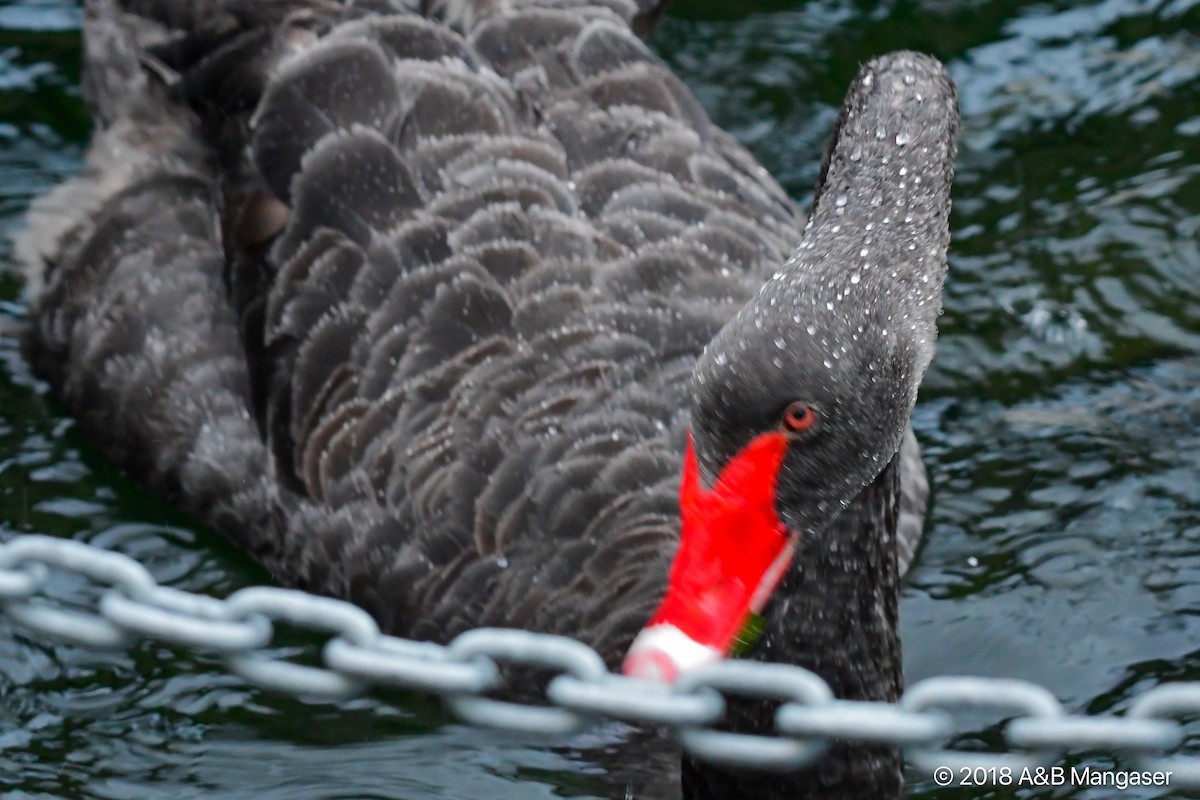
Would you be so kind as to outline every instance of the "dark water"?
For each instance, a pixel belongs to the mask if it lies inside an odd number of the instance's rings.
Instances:
[[[962,673],[1025,678],[1046,685],[1072,710],[1121,711],[1137,694],[1164,681],[1200,678],[1200,40],[1200,4],[1194,0],[1071,2],[752,2],[681,0],[654,43],[722,124],[742,138],[798,199],[806,200],[841,93],[862,60],[900,46],[929,50],[947,62],[960,87],[964,126],[955,193],[954,244],[939,350],[916,414],[936,493],[929,533],[902,606],[908,679]],[[147,643],[128,653],[95,653],[38,639],[0,619],[0,798],[457,798],[624,797],[624,790],[585,762],[529,743],[455,725],[428,700],[312,705],[251,690],[203,657]],[[166,584],[222,596],[266,577],[246,559],[141,491],[101,461],[28,373],[10,336],[0,338],[0,539],[33,530],[90,541],[137,556]],[[89,125],[79,102],[78,9],[62,0],[21,0],[0,7],[0,225],[5,241],[32,197],[78,168]],[[0,326],[9,327],[26,313],[9,244],[0,244]],[[1153,791],[1057,789],[1015,793],[1049,797],[1150,797]],[[913,796],[969,797],[973,792],[938,793],[927,775],[909,774]],[[52,591],[62,598],[86,597],[79,582],[59,576]],[[1072,763],[1109,764],[1103,754],[1072,755]]]

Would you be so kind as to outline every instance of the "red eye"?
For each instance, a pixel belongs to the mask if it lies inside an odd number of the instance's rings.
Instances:
[[[816,411],[808,404],[801,401],[794,401],[785,408],[782,415],[783,426],[790,431],[799,432],[806,430],[816,422]]]

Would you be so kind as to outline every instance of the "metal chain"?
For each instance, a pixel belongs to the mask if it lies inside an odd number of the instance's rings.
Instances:
[[[462,634],[445,646],[384,635],[366,612],[346,602],[281,588],[251,587],[220,600],[158,585],[144,567],[126,556],[74,541],[29,535],[0,544],[0,611],[31,630],[90,648],[124,648],[146,638],[218,655],[236,674],[264,688],[307,697],[343,699],[382,685],[439,694],[463,721],[503,730],[557,736],[577,732],[604,718],[670,727],[684,748],[697,757],[734,766],[783,771],[803,767],[819,757],[833,738],[902,746],[913,764],[922,770],[972,769],[974,780],[1046,767],[1069,751],[1096,750],[1125,755],[1141,770],[1170,772],[1170,786],[1200,788],[1200,754],[1178,753],[1186,732],[1179,719],[1200,717],[1200,683],[1165,683],[1137,697],[1125,715],[1068,715],[1053,694],[1034,684],[1010,679],[932,677],[909,688],[898,704],[837,700],[822,678],[797,666],[730,660],[687,674],[676,686],[651,683],[609,673],[597,652],[570,638],[516,630],[480,629]],[[779,699],[775,735],[749,735],[717,730],[729,696]],[[1009,718],[1001,730],[1006,751],[986,752],[955,750],[946,744],[962,733],[955,715],[982,708],[998,711]],[[270,654],[275,619],[329,636],[317,667],[293,663]],[[556,673],[546,685],[545,703],[526,704],[486,696],[502,687],[502,665],[531,666]],[[63,606],[44,594],[50,568],[82,575],[104,590],[95,611]]]

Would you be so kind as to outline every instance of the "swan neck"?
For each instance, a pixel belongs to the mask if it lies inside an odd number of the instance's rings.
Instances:
[[[898,455],[821,535],[803,544],[775,599],[766,609],[764,634],[746,657],[755,660],[796,664],[820,675],[840,699],[895,702],[903,690],[900,642],[897,631],[899,583],[895,537],[900,492]],[[690,800],[846,798],[850,800],[900,797],[902,786],[902,757],[897,747],[836,743],[811,767],[784,775],[725,769],[683,757],[683,797]],[[776,702],[731,701],[726,717],[734,731],[770,735]]]

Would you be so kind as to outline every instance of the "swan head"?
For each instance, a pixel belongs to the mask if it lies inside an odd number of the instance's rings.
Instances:
[[[680,497],[681,537],[662,605],[629,649],[625,673],[665,681],[731,654],[748,619],[761,612],[800,549],[831,545],[825,530],[891,461],[900,446],[923,375],[932,358],[946,265],[950,186],[958,117],[953,88],[943,67],[931,58],[900,52],[868,64],[852,86],[842,111],[808,228],[787,262],[711,341],[695,367],[690,433]]]
[[[681,538],[669,575],[667,592],[656,614],[632,645],[624,668],[628,675],[671,681],[683,673],[725,657],[744,640],[743,629],[764,607],[789,567],[798,548],[822,545],[824,531],[890,461],[900,446],[923,367],[920,344],[900,331],[813,314],[802,324],[792,322],[791,306],[771,305],[765,294],[740,313],[712,342],[695,369],[692,420],[680,491]]]

